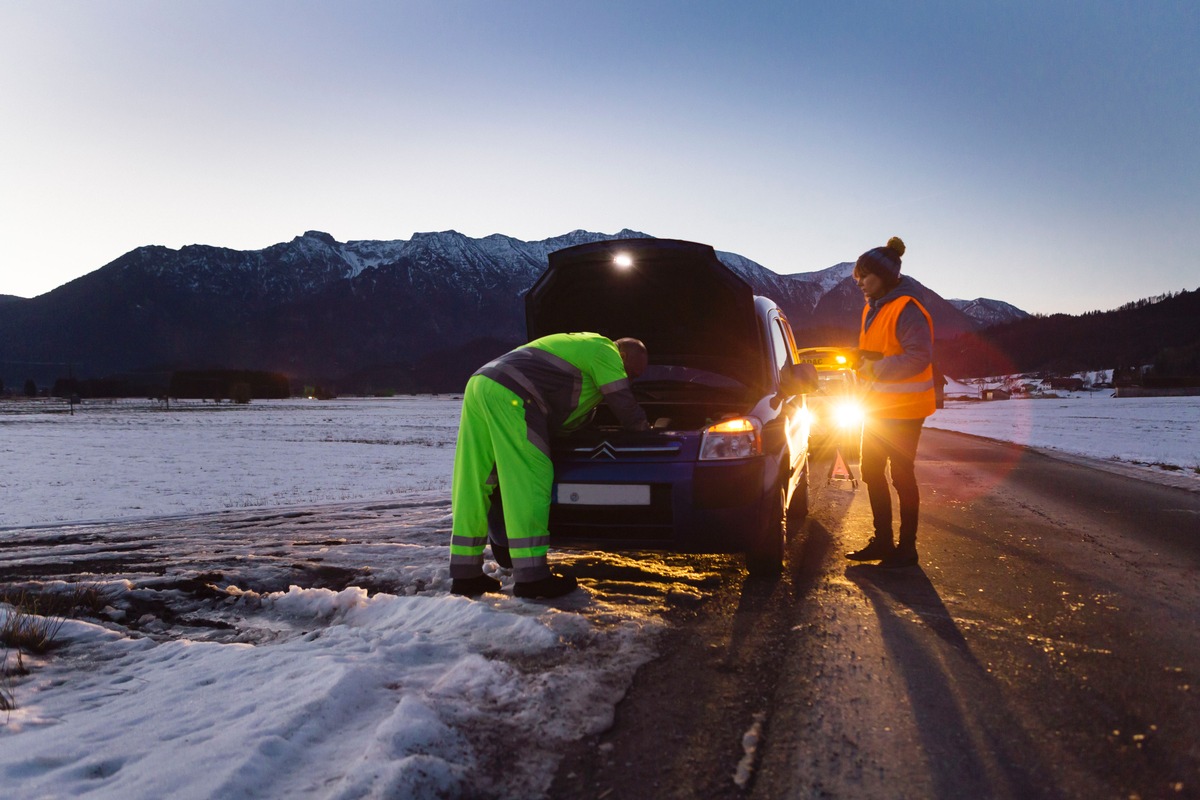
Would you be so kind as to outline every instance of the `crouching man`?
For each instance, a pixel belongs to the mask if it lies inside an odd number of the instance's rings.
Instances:
[[[483,574],[483,552],[488,536],[488,517],[493,491],[499,488],[515,583],[514,596],[525,598],[553,598],[572,592],[578,584],[573,576],[552,573],[547,562],[549,535],[548,526],[553,477],[549,443],[551,434],[576,427],[603,399],[611,408],[624,428],[635,431],[647,429],[646,416],[635,400],[629,383],[643,372],[648,362],[646,347],[636,339],[625,338],[613,341],[592,332],[547,335],[485,364],[469,379],[464,394],[452,482],[452,535],[450,561],[451,593],[469,596],[500,591],[500,581]]]

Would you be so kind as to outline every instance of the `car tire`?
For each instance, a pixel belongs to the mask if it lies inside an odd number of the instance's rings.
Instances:
[[[781,482],[774,493],[774,498],[768,508],[763,524],[746,552],[746,563],[749,574],[753,577],[776,577],[782,572],[785,541],[785,523],[784,506],[787,486]]]

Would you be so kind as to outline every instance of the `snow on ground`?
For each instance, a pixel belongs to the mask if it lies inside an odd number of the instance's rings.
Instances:
[[[0,490],[7,500],[0,509],[0,527],[85,520],[107,520],[215,510],[328,502],[426,492],[448,495],[459,401],[448,396],[334,401],[259,401],[244,405],[173,401],[168,411],[153,401],[86,401],[70,416],[63,401],[0,402]]]
[[[451,396],[370,400],[252,402],[249,406],[173,405],[169,412],[147,402],[86,404],[68,416],[62,403],[0,405],[4,505],[0,536],[0,589],[11,597],[65,594],[80,583],[103,593],[102,612],[66,621],[59,638],[68,645],[45,656],[23,655],[28,674],[17,674],[16,652],[0,650],[0,695],[17,707],[0,713],[0,792],[6,799],[92,795],[131,798],[282,797],[535,798],[545,793],[566,744],[605,730],[637,667],[651,657],[668,607],[696,601],[713,579],[711,559],[677,556],[650,559],[575,551],[552,558],[580,571],[584,590],[550,603],[512,598],[512,573],[487,563],[506,591],[477,601],[448,594],[449,481],[459,401]],[[13,617],[13,607],[0,604],[0,627]]]
[[[555,563],[578,566],[584,590],[551,603],[512,598],[510,573],[488,562],[506,592],[474,601],[448,594],[449,478],[459,406],[455,397],[255,402],[247,406],[173,405],[169,412],[147,402],[85,404],[71,417],[61,404],[0,404],[0,578],[9,594],[65,594],[81,582],[103,593],[102,611],[66,621],[59,636],[66,646],[45,656],[22,656],[28,674],[17,674],[15,652],[0,652],[9,670],[0,676],[0,696],[16,706],[0,713],[0,785],[6,798],[91,796],[132,798],[297,797],[310,798],[453,797],[537,798],[545,793],[566,744],[606,729],[638,666],[651,658],[668,609],[700,598],[726,560],[692,556],[638,557],[582,551],[555,552]],[[1174,465],[1193,477],[1200,458],[1200,398],[1121,399],[1091,394],[1056,400],[950,403],[929,424],[1096,458]],[[0,626],[13,618],[13,607],[0,604]]]
[[[969,402],[949,401],[928,420],[927,427],[957,431],[1057,452],[1138,465],[1152,465],[1195,478],[1200,468],[1200,397],[1114,398],[1110,392],[1081,392],[1059,397]]]
[[[552,605],[493,596],[479,602],[451,595],[433,552],[401,568],[410,575],[371,595],[365,588],[300,588],[263,592],[243,588],[252,578],[216,579],[206,600],[181,588],[195,574],[179,563],[170,577],[140,576],[104,585],[117,609],[96,620],[69,620],[60,634],[68,646],[44,660],[25,658],[33,673],[10,682],[17,709],[5,714],[0,739],[0,776],[7,799],[88,795],[129,798],[306,797],[538,797],[550,783],[559,752],[570,742],[605,729],[634,672],[652,653],[656,616],[619,612],[599,594],[583,593]],[[444,506],[433,519],[418,509],[416,533],[443,533]],[[158,599],[177,609],[173,622],[148,611]],[[204,527],[176,543],[201,551]]]

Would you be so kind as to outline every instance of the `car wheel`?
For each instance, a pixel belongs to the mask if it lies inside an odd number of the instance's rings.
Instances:
[[[774,498],[769,507],[762,527],[746,552],[746,562],[749,574],[754,577],[779,575],[782,571],[785,539],[785,531],[784,504],[787,487],[781,484],[774,493]]]

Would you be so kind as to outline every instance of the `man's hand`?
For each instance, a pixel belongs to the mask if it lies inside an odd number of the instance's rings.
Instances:
[[[876,361],[883,358],[883,352],[865,350],[858,348],[854,348],[851,352],[851,364],[853,369],[857,371],[863,367],[864,362],[869,361]]]

